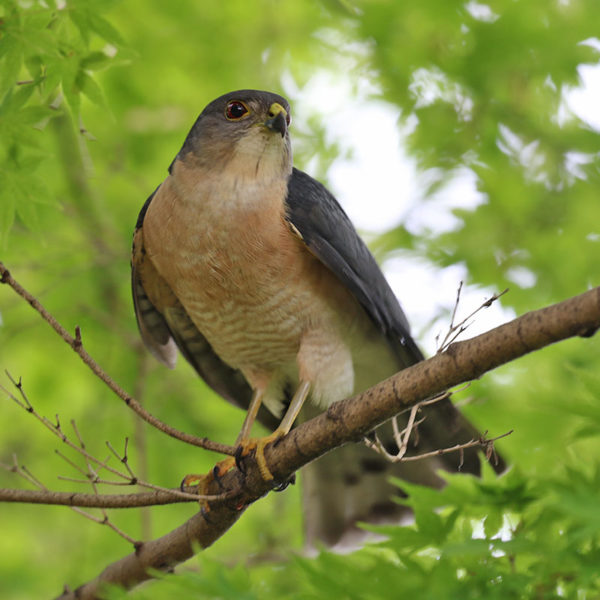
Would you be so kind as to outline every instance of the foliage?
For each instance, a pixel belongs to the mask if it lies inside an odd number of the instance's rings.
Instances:
[[[204,556],[198,558],[198,571],[186,573],[182,576],[163,576],[161,583],[131,595],[137,600],[170,598],[182,592],[199,599],[249,599],[270,597],[302,599],[332,598],[365,599],[395,598],[405,594],[419,598],[451,599],[593,597],[600,591],[598,533],[599,471],[584,473],[571,469],[540,484],[533,482],[516,469],[497,482],[490,469],[483,480],[461,475],[448,476],[449,485],[440,493],[426,488],[402,485],[411,494],[407,503],[415,510],[415,524],[405,527],[382,526],[370,529],[386,536],[386,541],[369,545],[350,557],[323,552],[317,560],[295,556],[283,565],[265,565],[249,568],[227,568]],[[126,597],[118,590],[111,590],[105,598],[115,600]]]
[[[568,91],[578,85],[581,65],[599,61],[594,0],[494,0],[488,3],[424,0],[418,4],[373,0],[214,2],[0,0],[0,259],[72,331],[79,324],[86,347],[108,372],[161,418],[178,428],[233,441],[243,416],[214,396],[183,363],[172,373],[154,364],[139,344],[129,296],[128,256],[133,224],[145,197],[159,184],[189,127],[205,102],[230,89],[252,87],[285,92],[295,109],[293,132],[296,163],[325,177],[338,147],[321,115],[302,113],[299,98],[318,72],[333,86],[341,81],[354,96],[367,80],[372,98],[400,108],[399,125],[418,167],[421,200],[411,211],[442,210],[440,194],[458,174],[471,173],[480,193],[478,205],[454,210],[457,225],[441,232],[414,219],[386,234],[384,246],[441,266],[465,264],[471,286],[511,287],[502,304],[521,312],[554,302],[598,284],[600,231],[598,131],[575,116],[568,107]],[[233,531],[198,559],[199,571],[171,577],[137,592],[138,597],[167,597],[181,587],[198,597],[357,597],[508,598],[593,597],[598,594],[598,491],[600,414],[597,339],[571,341],[530,356],[471,386],[465,413],[493,433],[516,429],[500,448],[516,467],[501,479],[453,476],[442,493],[411,487],[416,525],[385,530],[390,540],[347,556],[324,554],[317,559],[291,558],[301,547],[298,491],[270,495],[250,509]],[[0,364],[22,380],[30,399],[43,414],[75,420],[91,450],[102,455],[104,439],[119,447],[125,435],[135,439],[131,460],[154,482],[174,486],[184,473],[207,470],[216,458],[187,448],[140,426],[25,305],[1,288]],[[0,513],[0,589],[6,598],[32,598],[94,577],[103,565],[131,550],[123,540],[62,508],[8,505]],[[10,464],[12,453],[52,489],[71,489],[78,484],[54,480],[57,474],[75,475],[49,452],[56,445],[7,401],[0,403],[3,426],[0,460]],[[152,509],[151,525],[137,513],[113,515],[115,522],[135,537],[163,534],[192,514],[193,506]],[[0,472],[0,486],[18,486],[14,476]]]

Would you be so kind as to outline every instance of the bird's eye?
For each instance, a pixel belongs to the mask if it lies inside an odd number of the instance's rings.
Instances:
[[[250,113],[247,107],[243,102],[239,101],[232,101],[227,104],[225,115],[228,120],[235,121],[239,120]]]
[[[287,126],[289,126],[291,122],[291,115],[289,111],[288,111],[286,115],[286,122]]]

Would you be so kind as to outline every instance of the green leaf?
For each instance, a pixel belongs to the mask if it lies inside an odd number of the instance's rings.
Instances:
[[[0,171],[0,247],[5,248],[6,246],[7,235],[13,226],[15,215],[15,198],[10,192],[6,180],[2,177],[2,173]]]
[[[96,51],[90,53],[81,60],[81,67],[85,70],[100,70],[110,66],[111,62],[113,59],[103,52]]]
[[[90,15],[89,24],[92,29],[105,40],[117,46],[123,45],[125,42],[117,30],[110,22],[100,15],[96,13]]]
[[[18,76],[20,72],[23,60],[23,52],[21,44],[12,36],[8,34],[0,38],[0,96],[3,96],[15,86]]]
[[[77,85],[82,92],[87,97],[93,102],[100,106],[106,106],[106,103],[99,85],[95,82],[93,78],[83,71],[78,74],[76,81]]]
[[[69,16],[73,23],[77,28],[83,40],[85,45],[88,46],[90,41],[91,26],[90,21],[90,16],[87,10],[82,10],[78,8],[69,11]]]
[[[484,532],[487,539],[489,539],[496,535],[499,531],[503,524],[503,516],[502,512],[496,510],[494,511],[490,511],[486,516],[484,520]]]

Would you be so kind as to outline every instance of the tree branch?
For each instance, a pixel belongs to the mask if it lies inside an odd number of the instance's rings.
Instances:
[[[359,441],[370,431],[402,410],[464,382],[481,377],[486,372],[535,350],[573,336],[590,337],[600,326],[600,287],[555,305],[529,313],[515,320],[469,340],[454,343],[444,352],[404,370],[357,396],[334,404],[325,412],[293,430],[278,443],[265,449],[265,458],[277,480],[285,482],[297,469],[342,444]],[[102,584],[111,583],[130,588],[152,577],[150,570],[167,570],[191,557],[197,548],[206,548],[225,533],[241,515],[247,506],[269,491],[270,485],[262,479],[253,460],[246,460],[245,475],[233,468],[217,482],[213,481],[204,492],[209,493],[226,489],[235,500],[211,504],[209,512],[203,511],[165,536],[139,546],[135,552],[108,566],[93,580],[74,591],[65,590],[60,599],[96,599]]]
[[[0,502],[57,505],[61,505],[73,507],[100,508],[131,508],[198,501],[188,497],[180,497],[175,494],[180,490],[166,491],[160,491],[131,494],[102,494],[102,495],[44,490],[0,489]]]
[[[109,376],[87,352],[83,347],[80,328],[76,327],[75,338],[49,313],[37,299],[20,285],[12,276],[7,268],[0,261],[0,282],[8,285],[20,296],[29,303],[54,330],[79,356],[82,360],[92,371],[101,380],[139,416],[149,424],[166,434],[186,443],[223,454],[233,455],[235,451],[234,447],[214,442],[206,438],[200,438],[180,431],[162,422],[150,413],[136,400],[128,394]]]
[[[121,458],[107,441],[107,445],[125,468],[126,472],[116,469],[107,463],[110,457],[104,460],[100,460],[88,452],[76,426],[75,421],[71,419],[71,424],[79,440],[79,444],[75,444],[62,429],[58,415],[54,424],[39,414],[29,400],[21,381],[17,381],[7,372],[8,377],[18,391],[20,399],[0,385],[0,389],[18,405],[31,415],[49,431],[70,448],[84,458],[87,468],[82,468],[61,452],[56,450],[57,455],[84,476],[85,480],[76,480],[90,484],[101,483],[111,485],[135,485],[155,491],[162,492],[188,500],[211,500],[220,499],[220,497],[205,497],[199,498],[198,494],[187,494],[181,491],[161,487],[141,479],[135,475],[129,465],[126,455]],[[48,490],[23,467],[17,466],[15,458],[15,464],[11,467],[2,466],[24,477],[30,482],[42,489]],[[104,469],[120,481],[107,481],[100,478],[99,474]],[[122,508],[127,507],[123,503]],[[68,478],[58,477],[64,479]]]

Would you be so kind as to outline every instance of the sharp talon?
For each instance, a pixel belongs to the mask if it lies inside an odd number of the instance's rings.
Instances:
[[[240,472],[245,475],[247,470],[243,461],[243,459],[251,454],[254,449],[256,461],[263,480],[272,482],[274,478],[267,465],[264,455],[264,450],[267,445],[271,443],[276,443],[284,436],[283,432],[277,430],[266,437],[255,439],[248,439],[241,441],[236,450],[235,457],[235,463]]]
[[[246,475],[246,468],[243,462],[243,458],[249,454],[245,453],[245,449],[243,445],[240,445],[236,450],[234,458],[235,458],[235,463],[238,469],[242,474]]]
[[[189,491],[191,487],[193,492],[200,496],[205,495],[209,485],[213,480],[219,486],[220,490],[224,490],[221,479],[229,470],[235,466],[235,459],[232,457],[228,457],[215,465],[213,469],[204,475],[190,474],[185,476],[182,481],[180,487],[181,491]],[[209,502],[205,499],[200,499],[200,513],[207,523],[213,523],[208,516],[210,509]]]
[[[214,477],[217,482],[224,475],[234,467],[237,461],[231,456],[217,463],[212,471]]]
[[[208,473],[210,474],[205,475],[189,474],[184,477],[180,485],[181,491],[190,492],[190,488],[192,488],[192,493],[194,492],[200,496],[205,495],[207,486],[213,476],[213,472]],[[200,499],[200,511],[204,519],[209,523],[212,522],[208,519],[207,515],[210,510],[208,501],[204,499]]]
[[[199,495],[205,495],[207,486],[214,480],[222,490],[223,488],[220,480],[230,469],[234,467],[235,461],[233,457],[230,457],[217,463],[213,469],[207,474],[189,474],[184,477],[180,485],[181,491],[189,491],[189,488],[193,488],[192,492],[196,492]]]
[[[206,483],[207,475],[190,474],[185,476],[181,482],[180,486],[180,490],[185,492],[187,488],[196,488],[196,492],[200,494],[201,493],[200,488],[203,488],[205,483]]]
[[[220,471],[219,465],[217,465],[212,469],[211,473],[213,481],[215,481],[218,486],[220,491],[222,491],[225,489],[222,483],[222,479],[223,475]]]
[[[273,483],[272,491],[277,492],[281,492],[285,490],[289,485],[295,485],[296,481],[296,476],[294,472],[287,480],[283,481],[278,481]]]

